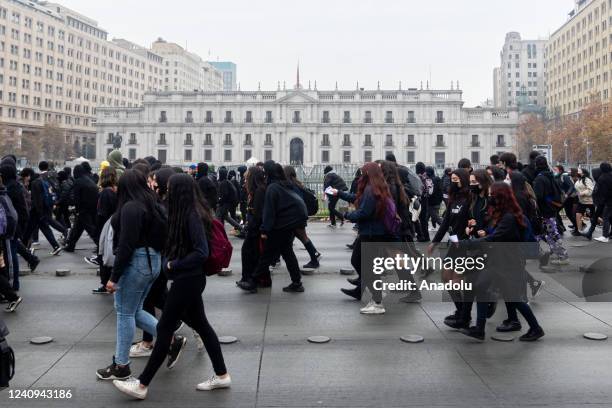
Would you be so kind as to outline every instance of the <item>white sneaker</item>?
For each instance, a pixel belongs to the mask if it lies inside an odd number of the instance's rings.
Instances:
[[[377,303],[372,300],[366,305],[366,306],[360,309],[360,313],[363,314],[383,314],[385,313],[385,309],[382,303]]]
[[[216,389],[221,388],[229,388],[231,385],[231,378],[228,374],[225,378],[221,378],[216,375],[214,375],[207,380],[197,385],[197,390],[207,391]]]
[[[124,381],[117,380],[113,380],[113,383],[118,390],[134,398],[143,400],[147,397],[148,387],[142,388],[138,379],[131,377]]]
[[[197,350],[200,352],[205,348],[203,341],[197,332],[194,329],[193,333],[194,339],[196,343]]]
[[[135,344],[134,344],[130,347],[129,356],[131,358],[150,357],[153,349],[154,348],[145,346],[143,342],[139,342]]]
[[[609,242],[609,238],[602,236],[601,237],[595,238],[593,239],[595,240],[602,243],[607,243]]]

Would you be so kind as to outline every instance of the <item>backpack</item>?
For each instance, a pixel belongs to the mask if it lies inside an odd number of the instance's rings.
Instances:
[[[48,181],[41,177],[41,181],[43,193],[43,203],[47,209],[52,209],[55,203],[55,195],[52,191],[51,189],[51,185]]]
[[[16,211],[10,199],[5,195],[0,195],[0,237],[11,239],[15,237],[16,232],[18,223],[18,216]]]
[[[114,231],[111,224],[111,218],[109,218],[102,228],[100,236],[99,247],[99,251],[102,258],[102,262],[104,266],[109,267],[113,267],[114,263],[115,255],[113,251],[113,245]]]
[[[308,216],[313,216],[318,213],[319,205],[315,192],[307,188],[302,189],[302,194],[307,210]]]
[[[420,197],[423,191],[423,184],[420,178],[413,172],[407,169],[399,175],[404,175],[402,182],[404,185],[405,191],[409,198],[416,197],[414,196]]]
[[[548,197],[551,205],[557,208],[562,208],[564,203],[566,199],[566,194],[562,189],[559,183],[553,177],[549,178],[552,186],[552,195]]]
[[[228,267],[232,256],[233,248],[228,238],[223,225],[220,221],[214,218],[212,224],[211,233],[208,241],[209,245],[209,255],[203,266],[206,276],[210,276],[218,274],[222,269]]]
[[[402,221],[401,220],[397,213],[397,209],[394,200],[390,198],[387,198],[386,208],[383,220],[386,232],[390,235],[395,236],[399,234]]]
[[[12,349],[8,344],[5,338],[9,333],[8,329],[5,324],[1,319],[0,321],[0,388],[7,387],[9,386],[9,381],[13,378],[15,371],[15,358],[14,353]]]

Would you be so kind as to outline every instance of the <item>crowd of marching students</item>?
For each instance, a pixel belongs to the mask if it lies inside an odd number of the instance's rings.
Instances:
[[[164,361],[173,369],[188,339],[176,333],[183,323],[192,328],[199,347],[205,348],[213,364],[214,375],[196,386],[201,390],[229,387],[231,383],[217,336],[206,318],[202,297],[207,277],[228,264],[232,249],[222,224],[227,221],[243,241],[241,250],[242,274],[236,287],[250,294],[273,284],[269,268],[284,259],[291,281],[284,292],[303,293],[302,270],[318,268],[321,255],[307,233],[308,219],[318,211],[317,193],[304,186],[296,176],[295,168],[271,161],[230,171],[222,166],[214,175],[204,162],[189,167],[188,171],[164,165],[152,156],[129,163],[115,149],[95,174],[87,162],[55,172],[47,162],[40,162],[37,173],[28,167],[18,172],[14,155],[4,157],[0,163],[0,294],[9,313],[15,311],[23,299],[19,295],[19,254],[33,272],[41,261],[34,255],[40,231],[49,242],[52,256],[73,251],[84,231],[96,243],[96,252],[84,260],[100,268],[100,285],[93,294],[113,294],[117,319],[117,337],[111,365],[96,371],[98,378],[113,381],[118,389],[136,398],[144,399],[153,377]],[[593,170],[593,179],[586,169],[572,169],[567,174],[562,166],[550,166],[546,158],[532,151],[529,164],[523,166],[511,152],[492,157],[489,167],[474,170],[468,159],[461,159],[456,169],[446,169],[439,178],[433,168],[417,162],[415,172],[397,163],[394,155],[362,165],[349,186],[329,165],[325,170],[324,187],[331,229],[350,221],[356,229],[356,239],[347,245],[352,251],[351,262],[358,275],[342,293],[359,301],[368,288],[372,298],[360,311],[364,314],[384,314],[383,294],[362,280],[362,244],[386,242],[402,243],[413,256],[421,256],[415,242],[429,242],[426,252],[430,254],[451,235],[456,237],[445,256],[454,257],[485,243],[520,243],[532,236],[551,248],[538,254],[540,266],[568,264],[568,254],[562,238],[566,228],[561,218],[562,211],[571,224],[571,234],[591,240],[599,222],[603,224],[600,242],[608,242],[612,215],[612,168],[608,162]],[[483,294],[493,285],[512,286],[512,296],[502,291],[508,317],[496,328],[501,332],[522,331],[517,312],[521,312],[530,328],[520,339],[529,342],[545,335],[527,302],[527,288],[535,296],[544,283],[533,278],[525,269],[525,257],[493,253],[484,271],[471,278]],[[473,338],[484,339],[485,321],[491,317],[496,302],[465,292],[452,290],[449,294],[456,308],[443,322]],[[308,252],[311,261],[301,267],[292,248],[296,236]],[[132,377],[129,358],[150,357],[140,376]],[[336,208],[340,199],[350,203],[352,210],[342,213]],[[415,290],[402,299],[407,302],[420,301],[421,294]],[[142,341],[133,344],[136,326],[144,331]],[[472,308],[476,303],[476,318],[473,325]],[[453,280],[451,270],[442,279]],[[52,229],[60,233],[57,241]],[[163,312],[156,318],[156,308]]]

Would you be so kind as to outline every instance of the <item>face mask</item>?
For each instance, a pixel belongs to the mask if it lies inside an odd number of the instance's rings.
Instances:
[[[451,184],[450,191],[451,193],[455,193],[459,192],[460,189],[459,184],[458,182],[452,182]]]
[[[481,193],[481,189],[480,185],[470,185],[470,189],[473,194],[478,195]]]

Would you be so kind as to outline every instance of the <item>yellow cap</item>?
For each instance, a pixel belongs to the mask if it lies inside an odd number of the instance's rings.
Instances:
[[[109,162],[105,160],[100,163],[100,171],[102,171],[106,168],[110,166],[110,163]]]

